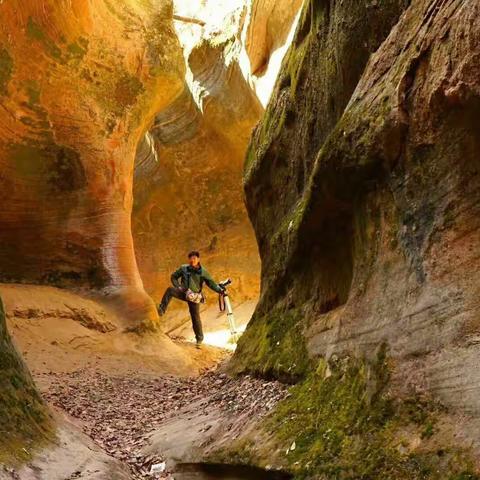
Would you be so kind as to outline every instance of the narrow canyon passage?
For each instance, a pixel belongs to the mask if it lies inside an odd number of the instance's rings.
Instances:
[[[479,0],[0,0],[0,480],[213,480],[480,480],[480,29]]]
[[[37,395],[32,386],[25,396],[17,391],[18,372],[5,360],[0,377],[8,395],[1,402],[9,406],[0,415],[0,431],[5,423],[9,435],[0,441],[0,478],[59,480],[78,478],[148,478],[151,466],[168,458],[161,447],[151,454],[144,451],[165,421],[193,405],[200,405],[207,415],[217,415],[216,428],[225,428],[241,419],[261,419],[285,394],[285,387],[277,383],[246,378],[235,380],[216,371],[220,361],[226,362],[235,346],[225,314],[218,312],[217,299],[213,292],[201,310],[205,332],[204,351],[193,350],[190,319],[183,303],[174,301],[168,315],[159,320],[156,308],[173,272],[191,249],[200,249],[203,261],[217,281],[230,278],[238,332],[242,334],[256,307],[260,288],[260,261],[254,232],[246,212],[242,185],[243,163],[251,131],[261,117],[294,32],[301,2],[208,1],[204,2],[126,0],[115,3],[105,0],[91,4],[79,0],[67,5],[48,1],[0,4],[0,126],[0,181],[3,205],[0,211],[0,282],[0,296],[4,300],[7,342],[13,342],[33,376],[26,385],[36,385],[45,403],[30,420],[34,434],[10,423],[30,407],[29,395]],[[29,55],[38,57],[35,71],[29,70]],[[197,427],[197,434],[209,439],[206,426]],[[159,477],[169,478],[174,462]],[[13,453],[13,466],[2,464]],[[28,443],[18,451],[21,440]]]

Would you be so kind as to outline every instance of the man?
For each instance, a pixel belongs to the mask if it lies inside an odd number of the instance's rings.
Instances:
[[[158,308],[159,315],[161,316],[165,314],[170,301],[173,297],[187,302],[196,339],[196,347],[200,348],[203,341],[203,330],[200,315],[200,304],[205,302],[202,292],[203,283],[206,283],[208,287],[218,293],[223,293],[224,289],[214,281],[206,269],[200,263],[200,253],[197,251],[193,251],[188,254],[188,264],[182,266],[171,275],[171,280],[173,287],[169,287],[165,292]]]

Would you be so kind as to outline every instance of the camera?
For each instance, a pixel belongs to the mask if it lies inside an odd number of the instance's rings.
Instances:
[[[226,279],[226,280],[219,282],[220,287],[225,288],[232,283],[232,280],[230,279]]]

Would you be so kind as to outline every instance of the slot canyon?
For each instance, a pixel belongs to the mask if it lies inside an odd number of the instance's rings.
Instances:
[[[480,112],[480,2],[469,0],[0,0],[0,480],[259,479],[379,480],[480,480]],[[202,267],[182,266],[176,295],[190,302],[161,300],[175,270],[192,260],[187,254],[199,250]],[[208,285],[201,305],[188,295],[197,271]],[[205,336],[199,335],[194,310],[200,312]]]

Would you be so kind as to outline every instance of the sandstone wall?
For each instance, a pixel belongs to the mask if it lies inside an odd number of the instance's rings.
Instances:
[[[133,228],[138,263],[147,291],[158,300],[169,283],[170,273],[186,260],[186,253],[192,249],[200,249],[205,264],[217,280],[230,277],[234,280],[232,290],[236,302],[258,298],[260,263],[255,237],[245,209],[241,186],[244,158],[251,132],[263,113],[262,98],[270,95],[278,69],[275,64],[283,54],[289,40],[288,36],[301,2],[230,1],[216,0],[200,3],[177,0],[175,4],[175,26],[184,51],[187,70],[183,92],[157,114],[151,132],[152,143],[139,151],[135,170]],[[257,88],[260,80],[264,82],[261,95]]]
[[[0,6],[0,203],[0,276],[3,281],[18,281],[93,288],[111,296],[130,324],[157,317],[153,303],[145,293],[135,260],[130,224],[134,158],[138,142],[156,114],[182,90],[184,72],[182,52],[172,25],[172,4],[168,1],[137,2],[128,0],[117,2],[76,0],[72,2],[3,2]]]
[[[195,101],[193,92],[186,85],[182,94],[164,110],[158,113],[151,131],[159,161],[151,157],[148,161],[137,164],[135,173],[133,227],[137,256],[142,276],[149,291],[158,300],[169,282],[170,273],[186,260],[187,251],[200,249],[203,260],[217,281],[230,275],[234,280],[238,298],[257,298],[259,282],[259,259],[254,235],[245,210],[241,186],[243,159],[250,133],[261,114],[261,106],[246,82],[235,59],[228,63],[226,56],[233,45],[213,46],[206,40],[193,50],[187,61],[195,81],[202,85],[202,97],[199,103]]]
[[[307,358],[352,354],[371,356],[385,343],[406,383],[413,382],[434,392],[443,402],[476,415],[480,414],[478,362],[480,263],[479,133],[475,120],[480,114],[478,50],[480,43],[479,4],[473,1],[427,1],[372,3],[312,1],[308,3],[264,119],[255,132],[249,150],[245,178],[248,210],[256,231],[262,259],[262,294],[260,304],[234,358],[233,369],[298,378],[309,368]]]
[[[199,247],[215,277],[233,276],[239,300],[258,296],[259,257],[253,232],[247,217],[240,188],[243,160],[250,133],[264,110],[255,92],[255,75],[264,75],[272,55],[280,55],[300,4],[213,0],[196,6],[189,2],[162,0],[112,2],[107,0],[94,3],[78,0],[68,4],[53,2],[11,2],[0,4],[0,126],[1,198],[3,207],[0,216],[0,281],[26,282],[87,289],[109,297],[130,326],[157,318],[153,302],[143,287],[158,300],[173,268],[184,261],[186,250]],[[260,53],[266,68],[258,73],[258,57]]]

